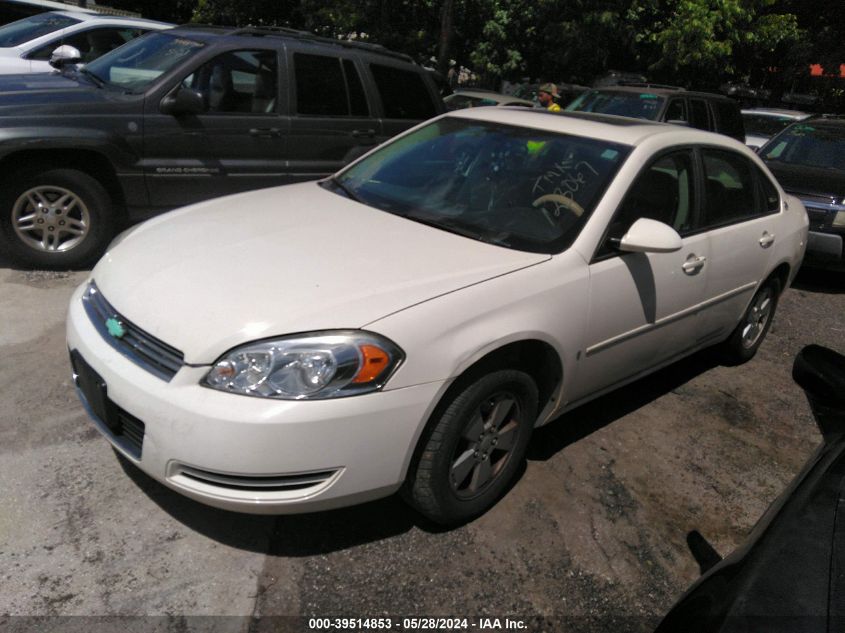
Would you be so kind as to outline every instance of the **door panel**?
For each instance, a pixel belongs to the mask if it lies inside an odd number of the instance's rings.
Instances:
[[[585,345],[581,353],[574,389],[569,400],[576,400],[632,377],[685,352],[696,344],[700,304],[705,296],[710,255],[709,236],[701,233],[683,237],[681,250],[669,253],[618,253],[619,240],[637,219],[646,218],[662,222],[672,227],[682,235],[691,230],[696,210],[695,173],[693,151],[684,148],[661,156],[644,169],[629,190],[611,222],[604,242],[590,267],[589,319]]]
[[[366,98],[358,69],[353,59],[291,50],[288,62],[294,73],[290,122],[289,169],[292,180],[307,180],[319,178],[333,173],[373,147],[381,140],[380,122],[370,115],[371,107]]]
[[[593,392],[610,386],[680,354],[696,344],[698,306],[704,298],[707,276],[707,262],[710,258],[709,241],[705,234],[686,238],[680,251],[673,253],[630,253],[592,264],[590,268],[590,303],[586,342],[580,361],[572,399],[579,399]],[[702,257],[705,264],[687,273],[683,266]]]
[[[765,178],[745,157],[731,152],[703,149],[702,156],[705,180],[702,225],[709,230],[711,255],[706,294],[708,305],[702,314],[699,338],[703,341],[714,341],[725,338],[736,326],[759,283],[764,279],[771,267],[771,247],[778,238],[776,226],[779,203],[776,192],[770,200],[758,179]]]
[[[207,111],[199,115],[175,116],[162,114],[156,109],[145,117],[145,174],[152,205],[164,207],[172,207],[232,193],[281,184],[287,181],[286,143],[288,130],[286,122],[278,113],[278,62],[276,49],[251,49],[224,53],[204,64],[182,80],[180,87],[199,91],[205,99]]]

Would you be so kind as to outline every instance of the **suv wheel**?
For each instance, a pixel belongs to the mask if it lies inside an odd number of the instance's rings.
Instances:
[[[409,475],[405,495],[411,505],[431,520],[444,525],[456,525],[467,521],[489,509],[507,489],[512,482],[523,459],[534,425],[538,403],[537,387],[529,375],[518,370],[499,370],[482,376],[452,396],[438,411],[428,436],[424,436],[421,454],[415,469]]]
[[[109,196],[101,184],[86,173],[70,169],[54,169],[39,173],[28,172],[15,174],[7,180],[0,195],[0,233],[14,262],[36,267],[53,268],[76,268],[90,263],[106,246],[114,231],[114,223]]]

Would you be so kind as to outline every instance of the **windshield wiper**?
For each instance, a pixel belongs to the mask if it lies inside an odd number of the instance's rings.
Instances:
[[[421,214],[409,213],[404,214],[396,214],[419,223],[483,242],[497,245],[510,246],[506,240],[499,238],[494,238],[479,231],[470,228],[463,224],[444,218]]]

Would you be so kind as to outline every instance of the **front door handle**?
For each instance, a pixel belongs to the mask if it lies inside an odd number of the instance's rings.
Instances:
[[[760,246],[764,249],[770,247],[774,243],[775,239],[775,235],[771,234],[766,231],[765,230],[762,236],[759,241]]]
[[[249,135],[256,137],[277,137],[281,136],[281,131],[277,128],[253,128],[249,130]]]
[[[697,256],[692,253],[682,265],[682,269],[686,274],[691,275],[696,274],[705,264],[706,260],[706,256]]]

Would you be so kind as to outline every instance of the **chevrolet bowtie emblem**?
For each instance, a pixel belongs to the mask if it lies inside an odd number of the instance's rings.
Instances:
[[[110,335],[117,339],[121,339],[127,332],[124,326],[118,319],[114,317],[109,317],[105,322],[106,327]]]

